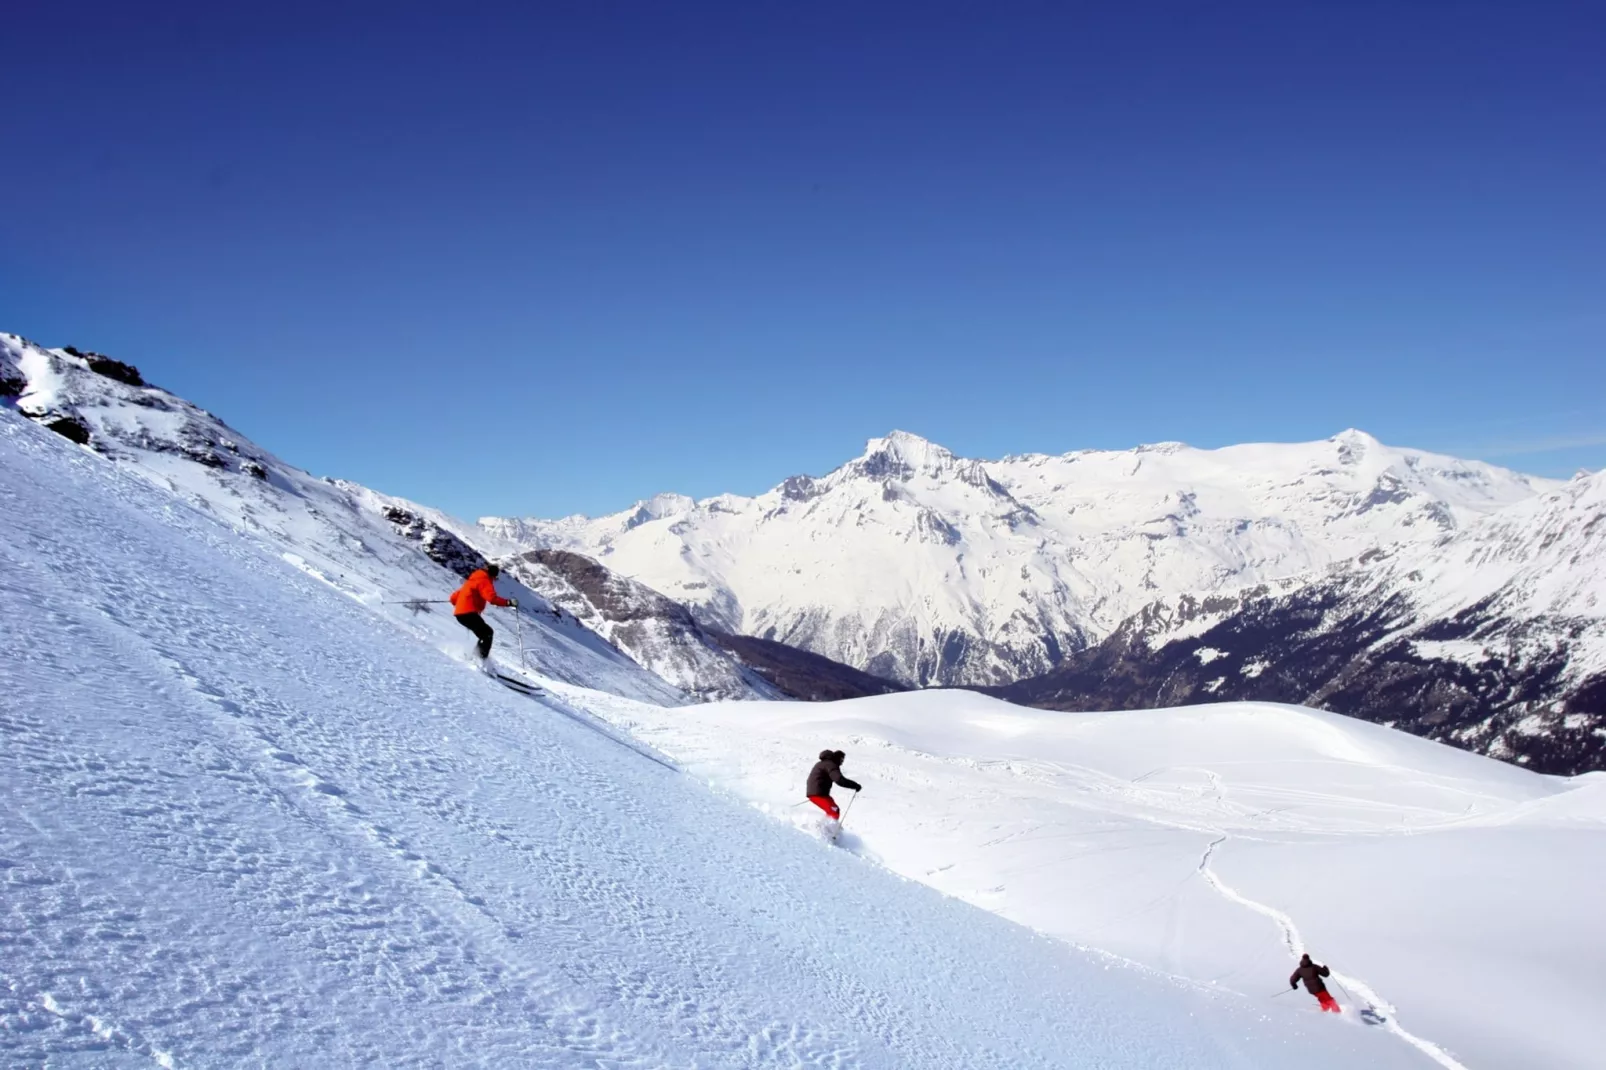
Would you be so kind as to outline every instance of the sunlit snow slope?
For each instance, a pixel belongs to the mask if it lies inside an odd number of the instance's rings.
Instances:
[[[0,331],[0,398],[15,395],[16,411],[75,439],[247,536],[276,548],[303,570],[372,605],[405,598],[442,599],[491,551],[484,540],[464,541],[474,531],[438,511],[343,480],[314,477],[245,438],[213,414],[142,379],[137,369],[96,354],[44,347]],[[529,661],[570,682],[656,702],[684,702],[695,696],[766,699],[775,693],[707,639],[646,613],[631,629],[611,628],[617,647],[576,619],[575,612],[592,613],[583,600],[559,619],[546,601],[521,584],[521,577],[540,588],[561,580],[528,561],[504,562],[501,591],[520,600]],[[446,636],[461,649],[469,637],[438,604],[433,619],[419,614],[412,619],[419,629]],[[510,610],[492,609],[489,619],[503,634],[501,648],[506,656],[518,624]]]
[[[0,1066],[1038,1067],[1405,1067],[1431,1064],[1381,1029],[1346,1028],[1285,1002],[1270,1006],[1081,953],[820,843],[587,727],[582,709],[515,696],[440,652],[434,633],[415,633],[166,491],[0,407],[0,1029]],[[625,701],[574,689],[574,703]]]
[[[1606,881],[1606,774],[1550,778],[1375,725],[1299,707],[1241,703],[1141,712],[1074,714],[1036,711],[962,691],[930,691],[820,705],[732,703],[668,712],[615,699],[609,717],[683,762],[688,770],[777,815],[803,824],[816,820],[811,806],[797,806],[810,758],[826,745],[848,750],[847,774],[866,785],[846,820],[865,852],[898,872],[1043,932],[1242,995],[1276,1016],[1305,1013],[1315,1002],[1285,987],[1298,953],[1307,949],[1336,969],[1341,1004],[1376,1003],[1394,1039],[1453,1068],[1581,1068],[1602,1066],[1599,994],[1606,986],[1606,929],[1598,892]]]

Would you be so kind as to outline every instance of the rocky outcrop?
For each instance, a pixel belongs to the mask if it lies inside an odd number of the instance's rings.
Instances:
[[[383,507],[382,513],[403,537],[417,543],[422,551],[433,561],[461,577],[466,577],[475,570],[485,567],[487,561],[486,557],[459,537],[438,524],[412,511],[396,505]]]
[[[802,701],[834,701],[907,691],[906,685],[864,672],[801,649],[755,637],[733,635],[710,630],[708,636],[784,694]]]
[[[518,555],[505,566],[522,583],[670,683],[704,700],[779,698],[785,693],[745,666],[711,638],[687,608],[640,583],[618,575],[587,556],[558,550],[535,550]]]

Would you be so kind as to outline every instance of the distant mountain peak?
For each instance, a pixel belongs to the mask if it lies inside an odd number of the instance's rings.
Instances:
[[[918,435],[900,430],[894,430],[884,436],[868,440],[864,452],[843,468],[852,475],[882,481],[890,479],[906,480],[922,475],[940,478],[952,472],[958,460],[951,451]]]
[[[1358,464],[1372,452],[1386,448],[1378,439],[1363,431],[1350,427],[1336,435],[1330,440],[1336,444],[1339,458],[1343,463],[1350,465]]]

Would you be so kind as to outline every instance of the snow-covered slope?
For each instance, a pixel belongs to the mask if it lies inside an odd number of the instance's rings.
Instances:
[[[1298,702],[1389,724],[1547,772],[1566,773],[1606,769],[1606,474],[1587,475],[1486,516],[1439,543],[1407,546],[1363,556],[1289,592],[1264,588],[1183,612],[1161,603],[1132,618],[1102,644],[1074,655],[1053,672],[999,690],[1014,701],[1060,709],[1127,708],[1232,698]]]
[[[780,640],[882,675],[914,683],[1002,683],[1050,670],[1069,652],[1101,639],[1145,605],[1165,595],[1202,598],[1306,574],[1379,548],[1433,542],[1489,511],[1531,496],[1552,484],[1477,462],[1388,447],[1358,431],[1320,442],[1199,450],[1176,444],[986,461],[965,459],[909,433],[897,432],[869,443],[863,455],[822,478],[797,476],[755,499],[726,495],[701,501],[665,494],[616,516],[549,521],[484,519],[481,525],[516,545],[579,551],[686,604],[723,630]]]
[[[506,691],[441,652],[457,640],[435,616],[390,618],[333,577],[258,535],[0,407],[0,956],[0,1063],[9,1066],[999,1067],[1418,1067],[1432,1064],[1381,1029],[1346,1028],[1286,999],[1274,1004],[1129,967],[1042,937],[807,838],[656,760],[641,745],[606,734],[585,712],[628,700],[552,682],[570,698],[535,701]],[[803,704],[766,703],[745,707],[768,714]]]
[[[0,396],[13,396],[19,411],[74,441],[84,443],[236,527],[270,543],[357,598],[373,603],[409,598],[442,599],[487,555],[508,549],[482,531],[438,511],[345,481],[311,476],[244,438],[214,415],[143,380],[135,368],[99,355],[43,348],[13,335],[0,334],[0,385]],[[775,690],[752,678],[737,660],[699,634],[661,626],[649,648],[618,647],[594,633],[572,612],[565,617],[510,577],[501,581],[505,594],[522,596],[528,658],[549,672],[594,687],[608,687],[652,701],[678,704],[696,697],[769,698]],[[501,650],[510,657],[515,621],[509,611],[492,611],[492,625],[502,629]],[[519,570],[534,588],[559,582],[528,561]],[[632,659],[649,670],[665,668],[672,680],[631,670]],[[447,621],[447,630],[461,646],[471,640]]]
[[[1304,949],[1335,970],[1335,994],[1353,1017],[1358,1003],[1378,1006],[1394,1039],[1448,1067],[1578,1070],[1601,1065],[1597,993],[1606,981],[1606,928],[1594,892],[1606,878],[1606,774],[1554,779],[1361,721],[1296,707],[1241,703],[1115,714],[1048,713],[961,691],[929,691],[822,705],[717,704],[674,715],[615,699],[608,715],[700,775],[779,818],[812,823],[813,807],[797,805],[812,755],[826,745],[847,750],[846,772],[864,785],[845,821],[863,851],[898,872],[1054,937],[1110,952],[1251,1000],[1271,1018],[1315,1014],[1311,997],[1287,990],[1287,975]],[[1334,1037],[1354,1032],[1332,1022]]]

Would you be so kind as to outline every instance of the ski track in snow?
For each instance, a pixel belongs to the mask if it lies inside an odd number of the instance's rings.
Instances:
[[[1307,948],[1292,918],[1282,911],[1244,896],[1226,884],[1209,864],[1217,848],[1232,838],[1229,833],[1223,832],[1205,848],[1197,871],[1211,887],[1226,899],[1273,921],[1279,928],[1283,942],[1291,957],[1297,959]],[[1468,1070],[1439,1046],[1404,1029],[1398,1022],[1396,1008],[1359,979],[1333,970],[1333,979],[1342,986],[1360,992],[1367,1006],[1379,1008],[1387,1012],[1387,1020],[1381,1024],[1390,1032],[1419,1050],[1448,1070]],[[1352,998],[1350,1013],[1358,1014],[1363,1008],[1355,1006]]]

